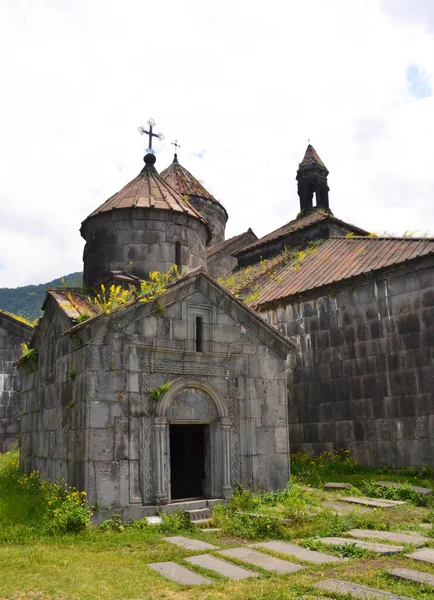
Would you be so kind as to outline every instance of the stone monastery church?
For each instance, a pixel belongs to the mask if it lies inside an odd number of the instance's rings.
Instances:
[[[164,274],[176,265],[180,274],[154,299],[145,303],[140,296],[108,312],[99,310],[86,292],[75,289],[48,289],[41,318],[34,331],[0,312],[0,450],[8,449],[19,431],[24,470],[37,469],[51,481],[61,474],[69,484],[87,492],[90,504],[116,508],[125,517],[140,517],[178,501],[229,497],[236,481],[258,489],[284,488],[290,476],[290,453],[303,449],[312,454],[340,448],[349,449],[363,464],[401,467],[434,465],[434,239],[377,237],[336,217],[329,206],[328,170],[310,144],[296,172],[301,211],[295,218],[259,240],[251,229],[225,240],[226,210],[177,159],[165,170],[157,172],[155,154],[148,152],[139,175],[84,219],[80,231],[84,240],[84,287],[102,294],[112,285],[137,290],[154,270]],[[30,337],[28,354],[17,361],[20,343]]]

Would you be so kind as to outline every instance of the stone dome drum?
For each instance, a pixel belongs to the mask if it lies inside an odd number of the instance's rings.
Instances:
[[[82,236],[86,241],[83,257],[84,265],[84,284],[88,287],[92,287],[109,278],[112,271],[127,271],[138,277],[145,279],[151,271],[166,272],[176,263],[183,271],[201,266],[206,268],[206,245],[212,237],[207,220],[180,194],[159,176],[154,166],[156,159],[153,154],[147,154],[144,159],[145,165],[139,175],[95,210],[83,221],[80,231]]]

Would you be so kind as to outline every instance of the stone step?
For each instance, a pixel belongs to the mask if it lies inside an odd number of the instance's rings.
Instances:
[[[203,522],[207,520],[210,520],[211,516],[211,512],[209,507],[203,507],[205,508],[200,508],[186,511],[189,517],[189,520],[192,522],[202,521]]]
[[[303,566],[259,552],[247,547],[238,547],[220,551],[219,554],[230,558],[234,558],[264,569],[270,571],[281,573],[292,573],[303,569]]]
[[[323,590],[327,592],[335,592],[343,595],[347,594],[360,600],[413,600],[413,599],[405,596],[393,594],[393,593],[353,583],[335,579],[329,579],[315,584],[315,587]]]
[[[434,575],[420,571],[403,568],[391,569],[393,570],[388,571],[389,575],[390,575],[398,579],[409,581],[416,583],[420,583],[428,585],[434,587]]]
[[[346,497],[341,497],[337,498],[341,501],[346,502],[353,504],[357,504],[377,508],[391,508],[393,507],[408,504],[404,501],[384,500],[370,498],[358,497],[353,497],[350,496]]]
[[[413,491],[423,495],[430,495],[434,492],[431,488],[427,488],[419,486],[409,485],[396,482],[382,481],[378,481],[374,483],[378,486],[398,488],[404,485]]]
[[[238,580],[260,576],[258,574],[233,564],[215,557],[207,554],[200,555],[187,558],[185,559],[192,564],[211,570],[215,571],[222,575],[231,579]]]
[[[401,544],[411,544],[415,546],[422,546],[431,541],[430,538],[425,537],[418,534],[398,532],[372,530],[352,529],[347,532],[350,536],[357,538],[367,538],[384,540]]]
[[[265,548],[272,551],[291,556],[293,556],[300,560],[319,564],[331,562],[342,562],[344,559],[324,553],[307,549],[291,543],[278,541],[272,541],[268,542],[264,542],[252,544],[253,547],[258,548]]]
[[[328,537],[324,538],[320,538],[317,540],[327,545],[337,546],[354,545],[359,548],[383,555],[392,555],[401,552],[404,548],[403,546],[391,545],[377,543],[348,538],[334,537]]]
[[[210,518],[206,519],[201,519],[193,521],[192,520],[193,525],[197,525],[198,526],[203,525],[207,523],[210,523],[212,519]],[[204,529],[205,531],[207,530],[205,529]]]
[[[434,548],[422,548],[412,553],[403,555],[405,556],[412,559],[433,564],[434,564]]]
[[[193,572],[188,569],[173,562],[163,562],[159,563],[149,563],[146,565],[156,571],[166,578],[177,583],[185,585],[193,585],[212,584],[213,581],[203,576]]]
[[[178,502],[168,503],[170,504],[158,506],[160,514],[162,512],[169,513],[175,511],[188,511],[196,509],[207,508],[207,499],[202,499],[200,500],[189,500]]]
[[[168,542],[189,550],[197,551],[204,550],[219,550],[220,548],[218,547],[203,541],[184,537],[185,536],[172,536],[170,537],[164,537],[163,539]]]
[[[329,482],[324,485],[324,490],[343,490],[351,488],[353,486],[349,483],[333,482]]]

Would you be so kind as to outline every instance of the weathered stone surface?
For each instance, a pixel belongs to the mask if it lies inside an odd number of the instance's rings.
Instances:
[[[304,568],[303,566],[280,559],[264,553],[258,552],[247,547],[238,547],[220,551],[219,554],[231,558],[235,558],[262,568],[269,571],[274,571],[280,573],[290,573],[295,572]]]
[[[185,559],[189,562],[198,566],[218,572],[218,573],[231,579],[238,580],[254,577],[259,577],[258,574],[210,555],[204,554],[202,555],[195,556]]]
[[[398,579],[401,579],[418,583],[426,584],[430,585],[434,587],[434,575],[415,570],[403,568],[391,569],[393,570],[388,571],[389,575],[390,575]]]
[[[413,491],[423,495],[430,495],[434,492],[431,488],[427,488],[419,486],[410,485],[407,487]],[[386,487],[384,486],[397,488],[402,487],[403,484],[402,484],[395,482],[381,481],[377,481],[376,484],[377,486]]]
[[[183,585],[194,585],[209,584],[213,583],[212,580],[191,571],[185,567],[169,561],[170,562],[152,563],[148,563],[147,566],[153,569],[166,578]]]
[[[342,490],[351,488],[353,486],[349,483],[333,482],[329,482],[324,485],[324,490]]]
[[[384,544],[367,542],[355,539],[348,538],[334,537],[328,537],[324,538],[319,538],[319,541],[327,545],[343,546],[344,545],[354,545],[362,549],[374,552],[379,554],[386,555],[391,555],[396,554],[400,552],[404,549],[403,546],[396,546]]]
[[[168,542],[189,550],[215,550],[219,549],[218,547],[202,541],[188,538],[181,536],[164,537],[163,539]]]
[[[423,523],[418,525],[420,528],[427,529],[431,529],[433,526],[433,524],[429,523]]]
[[[354,529],[347,531],[350,536],[357,538],[364,538],[377,539],[404,544],[411,544],[415,546],[422,546],[430,541],[429,538],[413,533],[408,533],[385,531]]]
[[[434,549],[432,548],[422,548],[412,553],[406,554],[404,555],[407,557],[416,560],[429,563],[434,565]]]
[[[158,525],[162,523],[163,521],[161,517],[157,516],[148,516],[150,517],[145,517],[146,520],[149,525]]]
[[[315,584],[315,587],[330,592],[335,592],[341,594],[350,594],[351,596],[360,600],[412,600],[411,598],[404,596],[395,594],[385,591],[372,588],[349,582],[333,579],[327,579],[329,580],[322,581]]]
[[[353,504],[358,504],[375,508],[392,508],[392,507],[406,504],[406,502],[404,501],[380,500],[368,498],[350,497],[339,497],[339,500]]]
[[[269,542],[264,542],[253,544],[253,547],[265,548],[279,553],[294,556],[300,560],[319,564],[331,562],[339,562],[343,560],[341,558],[317,551],[313,551],[291,543],[278,541],[271,541]]]
[[[355,511],[358,513],[367,513],[372,512],[373,509],[371,508],[359,505],[351,505],[343,503],[328,502],[324,502],[322,505],[325,507],[331,508],[336,514],[343,515],[349,514]]]

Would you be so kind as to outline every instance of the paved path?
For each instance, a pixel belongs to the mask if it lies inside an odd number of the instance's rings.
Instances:
[[[293,573],[307,567],[277,558],[268,554],[262,553],[247,547],[238,547],[220,551],[219,554],[230,558],[238,559],[242,561],[262,568],[268,571],[272,571],[280,573]]]
[[[434,549],[432,548],[423,548],[409,554],[405,554],[406,557],[425,562],[432,564],[434,564]]]
[[[353,497],[349,496],[347,497],[339,497],[338,500],[349,503],[354,504],[359,504],[365,506],[369,506],[375,508],[394,508],[392,507],[408,504],[404,501],[386,500],[382,500],[369,498],[357,497]]]
[[[349,594],[353,597],[362,600],[412,600],[414,599],[404,596],[395,594],[385,591],[349,582],[333,579],[329,579],[315,584],[315,587],[326,591],[327,592],[335,592],[341,594]]]
[[[163,539],[168,542],[189,550],[198,550],[196,551],[205,550],[216,550],[220,549],[219,547],[202,541],[188,538],[181,536],[164,537]]]
[[[422,546],[431,541],[431,539],[418,534],[386,531],[352,529],[347,532],[350,536],[358,538],[366,538],[377,539],[404,544],[410,544],[416,546]]]
[[[349,483],[333,482],[329,482],[324,485],[324,490],[342,490],[349,489],[353,486]]]
[[[395,578],[413,582],[418,583],[426,584],[434,587],[434,575],[427,573],[415,570],[403,568],[393,569],[387,572]]]
[[[189,562],[195,565],[214,571],[231,579],[238,580],[254,577],[260,577],[257,573],[248,570],[228,562],[207,554],[195,556],[185,559]]]
[[[333,562],[340,562],[344,559],[317,551],[313,551],[291,543],[278,541],[271,541],[269,542],[265,542],[252,544],[253,547],[258,548],[264,548],[287,555],[294,556],[300,560],[305,561],[312,562],[317,564]]]
[[[395,482],[381,481],[375,482],[377,486],[386,487],[384,486],[396,488],[403,487],[401,486],[405,485],[405,487],[410,489],[413,491],[423,495],[431,495],[434,491],[430,488],[425,488],[425,487],[409,485]]]
[[[188,569],[173,562],[163,562],[159,563],[150,563],[147,565],[168,579],[180,584],[189,585],[211,584],[213,582],[209,579],[193,572]]]
[[[396,554],[404,550],[404,546],[391,545],[369,542],[350,538],[332,537],[325,538],[319,538],[319,541],[325,544],[339,546],[350,545],[354,545],[359,548],[377,553],[383,555],[391,555]]]

